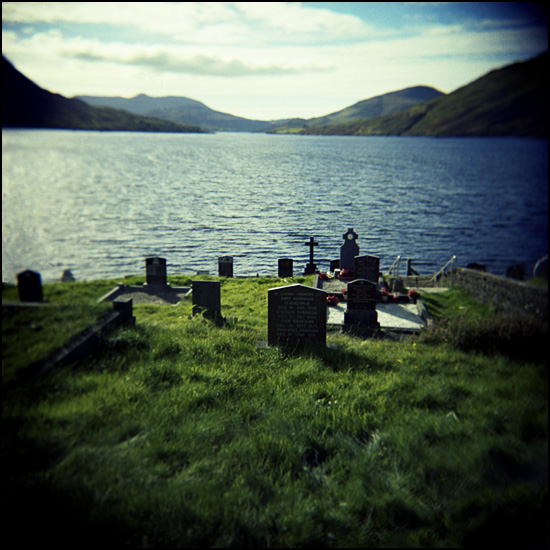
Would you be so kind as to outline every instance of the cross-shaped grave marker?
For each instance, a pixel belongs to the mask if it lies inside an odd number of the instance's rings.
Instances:
[[[318,245],[319,243],[315,241],[314,237],[310,237],[309,241],[305,243],[305,245],[310,247],[310,260],[308,265],[307,263],[304,274],[312,274],[316,272],[317,267],[314,263],[314,247]]]

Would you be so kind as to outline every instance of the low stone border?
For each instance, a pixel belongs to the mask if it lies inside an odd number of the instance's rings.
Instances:
[[[115,300],[113,304],[113,311],[104,316],[93,325],[84,330],[44,360],[32,364],[18,372],[15,379],[2,386],[3,393],[12,388],[33,380],[57,367],[61,364],[83,359],[91,354],[100,342],[104,333],[124,324],[135,327],[135,318],[133,314],[133,300]],[[16,303],[10,303],[10,306],[16,307]],[[30,307],[27,303],[21,307]]]

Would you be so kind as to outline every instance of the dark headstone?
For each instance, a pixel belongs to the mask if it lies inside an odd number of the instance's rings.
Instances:
[[[378,315],[376,309],[377,283],[363,279],[358,279],[347,284],[347,309],[344,316],[344,330],[359,335],[368,336],[379,330]]]
[[[330,263],[330,271],[333,272],[338,269],[340,269],[340,260],[332,260]]]
[[[358,310],[368,310],[372,311],[376,309],[377,284],[373,281],[362,279],[357,279],[347,284],[347,309]]]
[[[486,272],[486,265],[480,264],[476,262],[472,262],[474,263],[471,263],[466,266],[467,268],[479,271]]]
[[[367,255],[363,256],[356,256],[355,261],[354,276],[358,279],[365,279],[369,281],[377,283],[379,279],[380,269],[380,259],[374,256]]]
[[[293,277],[293,260],[285,258],[286,259],[278,259],[278,277],[282,278]]]
[[[344,243],[341,247],[340,254],[340,269],[346,269],[353,271],[355,267],[355,257],[359,255],[359,247],[356,242],[358,235],[354,232],[353,228],[349,228],[347,232],[343,235]]]
[[[207,310],[211,312],[221,312],[221,286],[220,281],[210,281],[196,280],[192,282],[192,294],[193,314],[195,314],[201,310]]]
[[[300,284],[296,284],[268,290],[268,345],[284,345],[293,346],[308,343],[326,344],[326,323],[327,317],[326,292]]]
[[[524,280],[525,276],[525,266],[523,265],[513,265],[508,268],[506,273],[506,277],[511,278],[518,280]]]
[[[223,256],[218,258],[219,274],[220,277],[229,277],[229,278],[233,277],[233,257],[229,256]]]
[[[314,261],[314,247],[319,245],[319,243],[315,241],[314,237],[310,237],[309,241],[304,244],[310,248],[309,257],[309,262],[306,266],[304,273],[305,275],[312,274],[316,273],[317,267]]]
[[[158,257],[150,257],[146,259],[146,285],[167,285],[167,276],[166,259]]]
[[[29,270],[27,270],[17,274],[17,283],[19,294],[19,298],[21,302],[43,302],[43,295],[41,277],[39,273]]]
[[[537,261],[535,265],[533,270],[533,274],[534,278],[543,278],[548,280],[548,256],[545,256]]]
[[[64,270],[61,278],[61,282],[74,282],[75,280],[75,278],[72,273],[69,269],[65,269],[67,270]]]

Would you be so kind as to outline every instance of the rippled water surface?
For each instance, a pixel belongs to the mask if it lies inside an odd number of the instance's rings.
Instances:
[[[503,274],[508,266],[521,262],[530,268],[548,249],[548,143],[544,140],[497,138],[326,137],[229,133],[209,134],[156,134],[27,130],[2,130],[2,208],[3,216],[2,279],[13,283],[16,273],[29,267],[41,273],[44,281],[58,279],[64,269],[70,269],[78,280],[144,274],[146,256],[157,255],[167,258],[169,275],[202,269],[217,275],[217,257],[224,255],[234,256],[234,275],[277,274],[277,258],[294,257],[296,273],[302,271],[309,258],[305,242],[313,235],[320,244],[315,249],[315,261],[323,271],[338,257],[343,233],[352,226],[359,235],[360,253],[380,256],[383,269],[389,267],[397,255],[413,258],[413,266],[422,273],[435,272],[455,254],[461,266],[475,261],[486,265],[490,271]]]

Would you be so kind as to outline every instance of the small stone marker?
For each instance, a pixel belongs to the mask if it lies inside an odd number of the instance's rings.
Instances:
[[[354,276],[358,279],[365,279],[372,282],[378,283],[380,271],[380,260],[378,257],[367,255],[362,256],[356,256],[355,261]]]
[[[371,335],[380,328],[378,321],[378,315],[376,309],[377,285],[375,282],[363,279],[357,279],[347,284],[347,309],[344,316],[344,330],[359,335]]]
[[[233,277],[233,257],[229,256],[223,256],[218,258],[219,274],[220,277],[229,277],[229,278]]]
[[[167,278],[166,259],[158,257],[150,257],[146,259],[146,285],[167,285]]]
[[[330,272],[335,272],[335,270],[340,269],[340,260],[332,260],[330,263]]]
[[[192,283],[192,293],[193,315],[197,313],[202,309],[209,310],[207,311],[221,313],[221,288],[220,281],[212,281],[194,280]]]
[[[278,277],[282,278],[293,277],[293,259],[283,258],[278,260]]]
[[[355,268],[355,257],[359,255],[359,247],[356,242],[358,235],[354,232],[353,228],[349,228],[347,232],[343,236],[345,243],[341,246],[340,253],[340,269],[348,269],[353,272]]]
[[[43,302],[43,295],[41,277],[39,273],[29,270],[25,270],[17,275],[17,283],[19,294],[19,298],[21,302]]]
[[[310,260],[306,267],[304,273],[305,275],[310,274],[315,274],[317,267],[314,263],[314,247],[319,245],[319,243],[315,241],[314,237],[310,237],[309,241],[304,244],[310,247],[310,254],[309,252]]]
[[[315,343],[326,346],[326,323],[327,317],[326,292],[300,284],[296,284],[268,290],[268,345],[296,346],[300,344]]]

